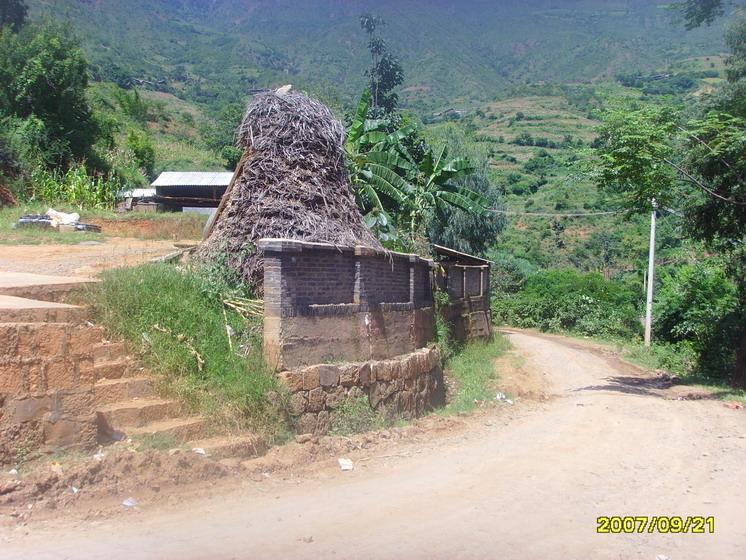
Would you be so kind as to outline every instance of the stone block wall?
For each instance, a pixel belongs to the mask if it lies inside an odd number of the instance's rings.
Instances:
[[[289,409],[296,422],[296,430],[300,433],[324,434],[328,431],[340,406],[348,399],[367,398],[371,407],[384,413],[409,418],[421,415],[444,402],[444,389],[439,352],[431,348],[423,348],[405,355],[386,360],[336,364],[322,364],[280,372],[279,377],[291,392]]]
[[[434,337],[434,311],[432,287],[432,262],[415,255],[379,251],[364,247],[338,247],[328,244],[281,239],[265,239],[258,242],[264,261],[264,355],[291,392],[291,412],[296,419],[299,432],[323,433],[328,429],[337,408],[348,398],[367,397],[371,407],[406,416],[418,415],[438,403],[443,388],[438,350],[427,347]]]
[[[97,432],[93,401],[93,365],[92,348],[103,337],[99,328],[65,323],[0,323],[0,463],[7,462],[18,449],[34,449],[43,443],[51,447],[65,447],[73,445],[85,447],[95,445]]]

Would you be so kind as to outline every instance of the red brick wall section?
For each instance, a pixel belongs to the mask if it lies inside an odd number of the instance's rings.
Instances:
[[[419,415],[442,402],[443,382],[438,350],[427,346],[434,338],[434,310],[432,288],[433,263],[415,255],[383,252],[364,247],[342,247],[280,239],[267,239],[258,241],[264,260],[265,331],[264,344],[267,361],[278,369],[278,375],[291,391],[290,408],[299,433],[325,433],[329,428],[340,405],[348,399],[366,397],[372,408],[407,417]]]
[[[443,277],[438,279],[439,285],[447,290],[451,302],[442,312],[446,321],[451,324],[453,334],[456,339],[464,342],[469,340],[486,339],[492,336],[490,305],[490,266],[462,266],[455,263],[442,263]]]

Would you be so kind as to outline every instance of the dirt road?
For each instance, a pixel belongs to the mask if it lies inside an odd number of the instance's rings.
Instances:
[[[82,242],[74,245],[47,244],[37,245],[0,245],[0,271],[28,272],[55,275],[93,276],[105,269],[137,265],[155,257],[162,256],[175,251],[172,240],[149,240],[111,237],[101,241]]]
[[[2,559],[103,558],[107,559],[338,558],[426,558],[657,559],[742,559],[746,542],[746,413],[724,407],[722,401],[672,401],[632,368],[565,340],[514,332],[509,338],[526,361],[511,375],[513,383],[524,374],[550,395],[550,399],[501,406],[475,419],[467,430],[436,437],[424,447],[404,444],[379,456],[353,456],[357,469],[348,473],[329,463],[306,477],[268,477],[267,482],[233,481],[229,487],[215,487],[211,496],[177,506],[150,503],[116,518],[98,522],[69,521],[61,511],[56,522],[29,530],[8,530],[0,547]],[[597,515],[699,515],[715,517],[715,534],[596,534]]]

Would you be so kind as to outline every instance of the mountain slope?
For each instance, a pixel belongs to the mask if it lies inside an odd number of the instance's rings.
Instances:
[[[505,0],[498,2],[483,0],[454,1],[268,0],[31,0],[32,14],[69,20],[80,34],[101,78],[122,82],[132,78],[147,80],[152,87],[213,106],[241,99],[249,89],[290,82],[330,94],[341,94],[347,104],[364,85],[363,72],[368,62],[366,38],[357,25],[360,13],[377,12],[388,22],[381,32],[402,61],[407,77],[401,99],[412,109],[423,110],[489,99],[508,86],[529,81],[573,82],[604,78],[620,71],[647,71],[668,65],[671,61],[702,54],[716,54],[722,49],[722,28],[706,28],[684,34],[668,12],[649,0]]]

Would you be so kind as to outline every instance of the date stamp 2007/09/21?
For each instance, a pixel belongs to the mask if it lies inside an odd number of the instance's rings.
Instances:
[[[596,533],[618,534],[623,533],[629,534],[636,533],[664,533],[683,534],[687,533],[698,534],[712,534],[715,530],[715,521],[714,516],[598,516]]]

